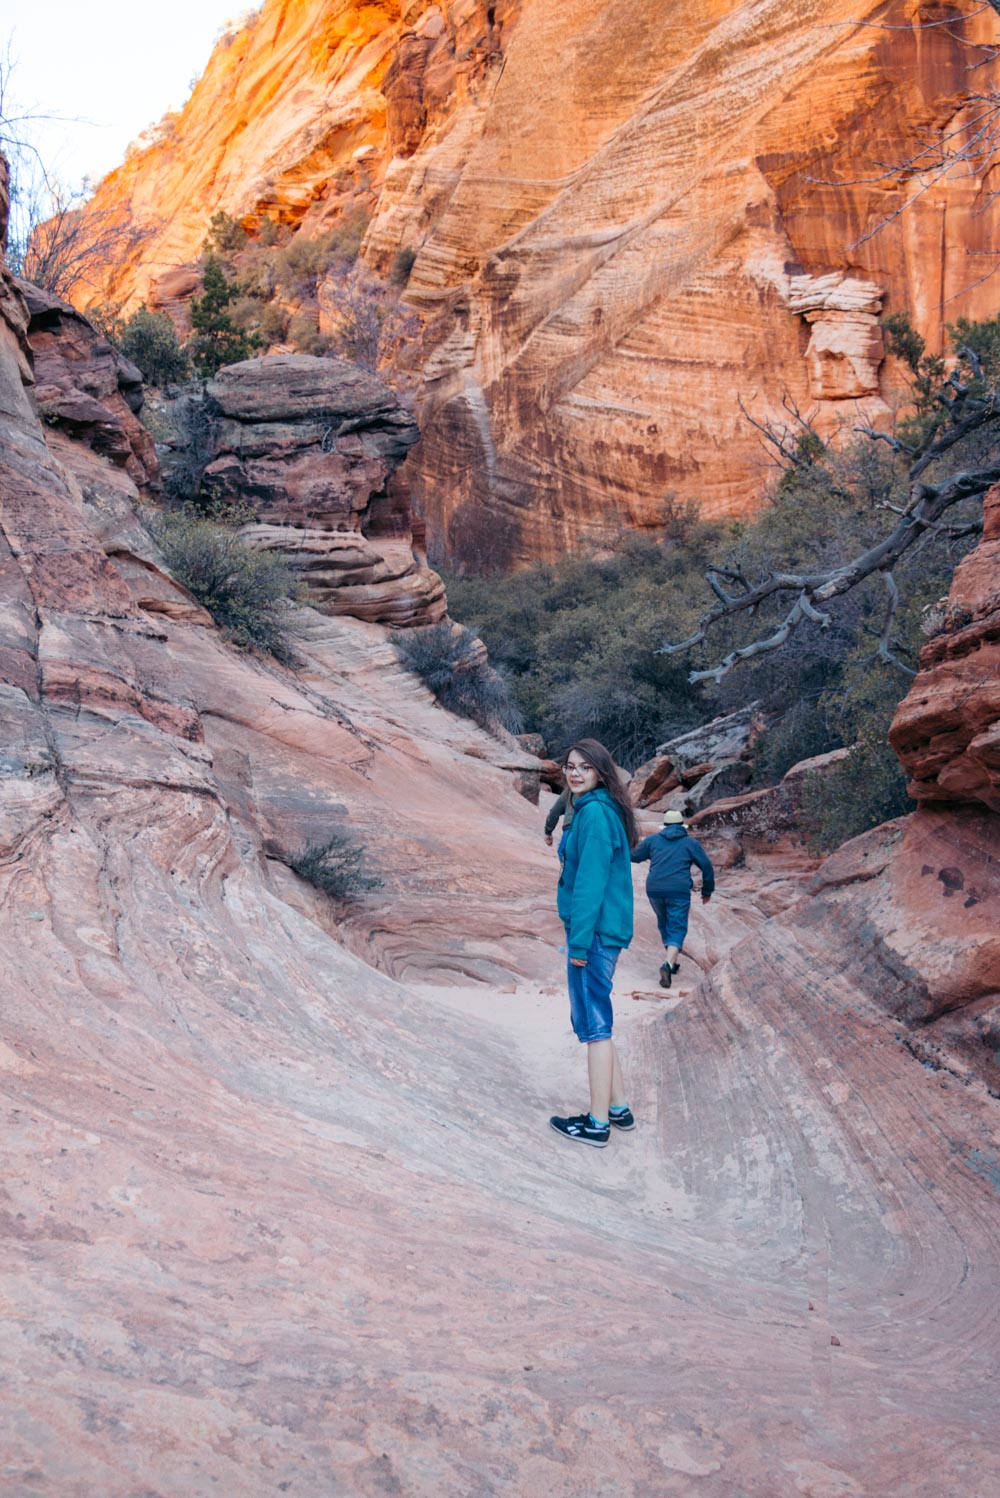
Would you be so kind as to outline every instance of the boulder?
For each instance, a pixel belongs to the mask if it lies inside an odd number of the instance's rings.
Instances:
[[[125,471],[143,494],[152,494],[159,489],[159,473],[153,439],[138,418],[144,402],[142,374],[109,343],[88,320],[67,302],[24,280],[17,283],[29,313],[27,336],[33,357],[35,381],[33,397],[37,411],[45,423],[64,432],[75,441]]]
[[[694,730],[678,736],[657,747],[657,755],[670,757],[684,784],[685,774],[705,766],[713,767],[722,763],[738,759],[747,753],[760,729],[762,717],[760,703],[755,701],[747,706],[716,718]]]
[[[242,362],[222,369],[206,388],[206,410],[211,423],[211,459],[205,469],[205,484],[235,502],[251,501],[261,521],[313,531],[358,530],[373,497],[384,492],[389,479],[420,435],[415,421],[384,382],[343,361],[302,355],[276,355]]]
[[[682,771],[679,776],[679,784],[685,789],[690,789],[706,776],[711,773],[714,767],[712,761],[704,761]]]
[[[419,434],[416,422],[384,382],[345,361],[301,355],[274,355],[225,367],[208,383],[203,401],[189,390],[160,407],[165,468],[175,489],[190,490],[253,512],[243,534],[247,543],[282,553],[303,581],[311,602],[325,611],[403,628],[440,622],[448,612],[444,584],[413,548],[408,492],[398,470]]]
[[[719,800],[739,795],[749,783],[752,772],[750,765],[744,761],[738,760],[710,770],[691,786],[685,805],[685,812],[689,815],[701,811]]]
[[[645,808],[677,787],[680,783],[673,761],[667,756],[657,756],[641,766],[634,772],[630,790],[634,805],[640,808]]]
[[[525,733],[516,736],[518,742],[527,752],[536,756],[541,760],[545,760],[546,754],[546,745],[542,736],[537,733]]]
[[[779,845],[806,845],[811,829],[803,820],[802,792],[808,775],[822,775],[837,766],[849,753],[849,749],[839,749],[802,761],[791,767],[778,784],[740,795],[719,798],[692,816],[689,826],[696,837],[711,837],[733,845],[742,859],[748,851],[774,852]]]

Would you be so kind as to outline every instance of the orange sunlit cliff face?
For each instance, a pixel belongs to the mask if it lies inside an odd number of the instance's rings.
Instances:
[[[221,208],[252,226],[269,216],[310,235],[361,209],[371,218],[361,254],[381,274],[414,257],[405,296],[425,324],[417,362],[421,442],[407,465],[437,546],[474,565],[556,556],[567,547],[658,523],[667,494],[694,500],[707,515],[746,513],[760,500],[767,463],[740,403],[755,420],[783,419],[783,400],[812,415],[820,432],[889,420],[899,377],[885,361],[880,314],[908,310],[932,348],[943,346],[946,323],[995,311],[996,287],[982,272],[997,222],[981,181],[959,172],[933,186],[900,164],[959,123],[965,92],[988,85],[984,67],[970,85],[970,43],[996,39],[992,10],[941,27],[939,7],[858,0],[645,0],[440,0],[269,0],[245,29],[221,42],[185,109],[99,186],[95,203],[151,230],[128,263],[114,267],[100,295],[168,304],[196,284],[191,275],[211,214]]]

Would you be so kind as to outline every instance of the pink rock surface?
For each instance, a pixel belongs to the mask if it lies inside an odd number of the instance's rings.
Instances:
[[[767,922],[721,878],[718,900],[694,912],[690,945],[669,999],[654,988],[658,948],[640,896],[640,937],[620,967],[618,1028],[638,1129],[601,1154],[559,1142],[544,1119],[582,1106],[583,1056],[568,1030],[554,905],[555,860],[513,778],[538,761],[443,712],[398,665],[380,626],[300,612],[300,673],[236,653],[202,622],[147,605],[180,595],[143,552],[127,511],[93,485],[91,500],[51,453],[20,389],[14,327],[0,369],[0,717],[0,1101],[3,1107],[0,1292],[4,1315],[0,1490],[14,1498],[263,1498],[278,1494],[468,1498],[468,1494],[854,1498],[991,1498],[1000,1476],[995,1427],[998,1140],[996,1105],[978,1085],[920,1065],[869,992],[887,965],[842,972],[820,923]],[[345,821],[364,838],[387,886],[351,908],[322,898],[275,855]],[[847,900],[830,864],[818,900]],[[841,947],[861,928],[844,910]],[[863,885],[865,909],[889,857]]]

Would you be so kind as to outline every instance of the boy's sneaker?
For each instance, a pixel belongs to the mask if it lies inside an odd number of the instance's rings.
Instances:
[[[659,973],[659,983],[662,988],[667,989],[671,988],[672,976],[674,970],[669,962],[666,962],[660,966]]]
[[[609,1121],[610,1125],[620,1130],[624,1131],[633,1130],[636,1126],[636,1122],[632,1111],[627,1108],[620,1113],[610,1112],[609,1117]]]
[[[610,1126],[606,1125],[602,1128],[595,1126],[589,1113],[568,1118],[550,1117],[550,1125],[565,1138],[578,1142],[600,1148],[607,1147],[610,1135]]]

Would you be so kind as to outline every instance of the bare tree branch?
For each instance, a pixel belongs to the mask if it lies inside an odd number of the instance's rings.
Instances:
[[[156,233],[156,224],[141,226],[117,212],[95,209],[64,193],[59,187],[47,182],[47,192],[22,203],[23,212],[19,235],[12,239],[8,258],[17,275],[67,300],[83,286],[100,287],[103,269],[128,257]]]
[[[896,667],[904,673],[912,677],[916,674],[914,670],[905,665],[890,648],[892,632],[899,606],[899,590],[891,569],[886,569],[881,574],[887,594],[887,607],[879,642],[878,654],[883,661]]]
[[[911,671],[892,651],[891,638],[900,599],[893,569],[901,557],[929,532],[942,533],[951,541],[974,533],[980,526],[977,522],[952,528],[940,526],[940,517],[963,500],[982,496],[1000,477],[1000,454],[993,463],[949,475],[938,484],[927,483],[921,476],[933,459],[947,453],[962,437],[991,424],[1000,417],[995,391],[973,398],[969,386],[958,383],[956,395],[946,401],[948,420],[957,412],[954,428],[927,432],[926,449],[912,460],[909,472],[909,499],[903,507],[886,502],[882,506],[899,516],[895,527],[867,550],[840,566],[817,572],[772,572],[752,586],[741,573],[712,564],[705,576],[719,603],[703,616],[695,633],[677,644],[663,644],[657,653],[670,656],[705,643],[713,624],[754,611],[769,600],[795,595],[793,605],[773,634],[731,651],[717,666],[690,672],[689,681],[720,680],[738,663],[780,648],[806,620],[827,629],[832,621],[829,612],[819,606],[841,598],[873,574],[881,574],[887,597],[887,608],[879,643],[879,657],[904,671]],[[719,581],[720,577],[740,583],[742,593],[728,594]],[[871,430],[863,433],[874,438],[883,435]]]

